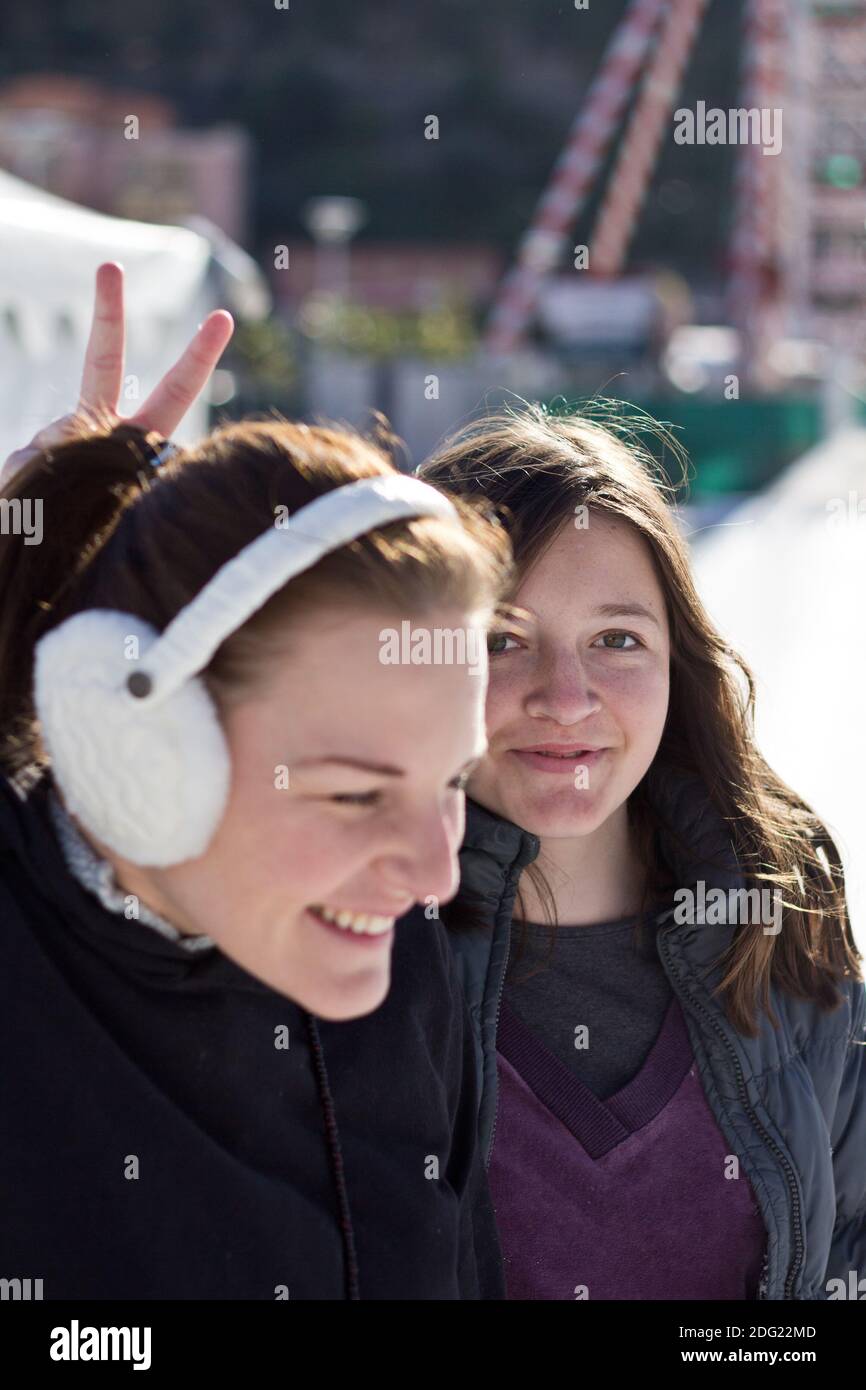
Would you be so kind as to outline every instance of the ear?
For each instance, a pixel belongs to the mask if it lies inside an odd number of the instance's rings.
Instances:
[[[72,616],[37,643],[34,672],[34,697],[43,740],[56,780],[69,809],[94,836],[133,864],[161,867],[198,856],[206,849],[224,813],[230,785],[230,757],[217,712],[203,681],[197,676],[166,697],[138,698],[128,688],[129,676],[147,672],[146,652],[159,636],[152,626],[134,615],[108,610],[91,610]]]

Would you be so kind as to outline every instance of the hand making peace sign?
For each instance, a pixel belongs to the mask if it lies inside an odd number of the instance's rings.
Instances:
[[[38,432],[26,446],[13,452],[0,469],[0,487],[5,486],[24,464],[41,450],[62,443],[72,432],[73,425],[97,406],[121,419],[117,412],[124,370],[125,325],[122,266],[108,261],[97,269],[94,311],[85,357],[79,400],[76,410],[53,421]],[[226,310],[215,310],[207,316],[181,356],[169,369],[136,413],[127,422],[169,438],[202,391],[231,337],[234,327],[232,316]]]

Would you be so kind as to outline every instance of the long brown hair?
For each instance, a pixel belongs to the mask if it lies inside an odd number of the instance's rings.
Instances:
[[[775,1024],[769,998],[770,981],[829,1010],[841,1003],[837,985],[845,978],[862,978],[861,963],[848,920],[840,855],[828,831],[806,803],[772,771],[756,747],[753,733],[755,684],[747,665],[714,628],[695,589],[685,543],[670,505],[683,478],[674,481],[613,403],[598,399],[581,414],[556,414],[530,403],[476,420],[450,437],[417,472],[452,496],[485,498],[495,507],[510,534],[515,558],[515,587],[580,507],[615,515],[632,525],[649,547],[665,597],[671,644],[669,711],[654,767],[662,764],[699,777],[728,828],[732,845],[749,883],[770,885],[782,895],[782,930],[776,935],[736,930],[724,965],[727,969],[718,988],[735,1028],[755,1037],[758,999]],[[652,889],[667,889],[672,881],[664,847],[675,833],[651,800],[649,773],[629,797],[628,811]],[[668,446],[681,471],[688,465],[683,451],[670,432],[644,414],[640,425]],[[527,869],[549,921],[555,925],[554,897],[537,863]]]
[[[179,450],[156,470],[152,464],[160,441],[136,428],[91,415],[64,444],[33,457],[0,491],[11,515],[16,502],[41,506],[43,540],[35,545],[12,533],[0,538],[0,765],[11,776],[44,761],[32,699],[34,649],[41,636],[69,616],[90,608],[114,609],[140,616],[161,631],[230,558],[274,523],[278,505],[292,514],[313,498],[357,479],[394,473],[396,442],[381,419],[371,438],[344,426],[294,424],[279,417],[221,425],[194,447]],[[202,676],[219,703],[237,696],[278,648],[282,656],[290,649],[292,618],[326,604],[359,608],[379,607],[414,618],[444,605],[482,616],[493,612],[510,575],[510,549],[505,531],[485,516],[489,508],[458,502],[459,521],[427,517],[392,522],[332,552],[281,589],[218,649]]]

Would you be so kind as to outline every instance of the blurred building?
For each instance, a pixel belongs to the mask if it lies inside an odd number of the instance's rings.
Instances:
[[[455,300],[470,306],[486,302],[492,294],[504,268],[504,257],[496,248],[483,244],[445,243],[426,245],[414,243],[374,243],[360,242],[352,246],[348,274],[348,296],[353,302],[394,311],[420,309]],[[311,241],[288,242],[288,267],[272,271],[271,280],[275,301],[288,317],[292,317],[302,302],[313,292],[326,292],[335,287],[328,284],[328,266]]]
[[[863,358],[866,354],[866,133],[866,3],[862,0],[817,0],[811,5],[814,42],[811,79],[813,120],[812,129],[810,207],[811,224],[809,297],[814,335],[827,343],[843,345]]]
[[[135,88],[113,88],[94,82],[52,74],[22,77],[0,87],[0,168],[69,201],[115,216],[164,224],[179,224],[192,215],[207,219],[233,240],[243,245],[248,233],[249,138],[241,128],[229,124],[200,130],[178,129],[173,103]]]

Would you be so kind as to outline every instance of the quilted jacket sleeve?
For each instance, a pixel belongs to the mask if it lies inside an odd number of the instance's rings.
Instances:
[[[837,1206],[836,1219],[825,1280],[840,1279],[849,1289],[851,1270],[856,1273],[857,1281],[866,1280],[866,987],[862,981],[853,983],[852,1013],[853,1023],[831,1133]],[[859,1297],[866,1295],[866,1281],[859,1290]]]

